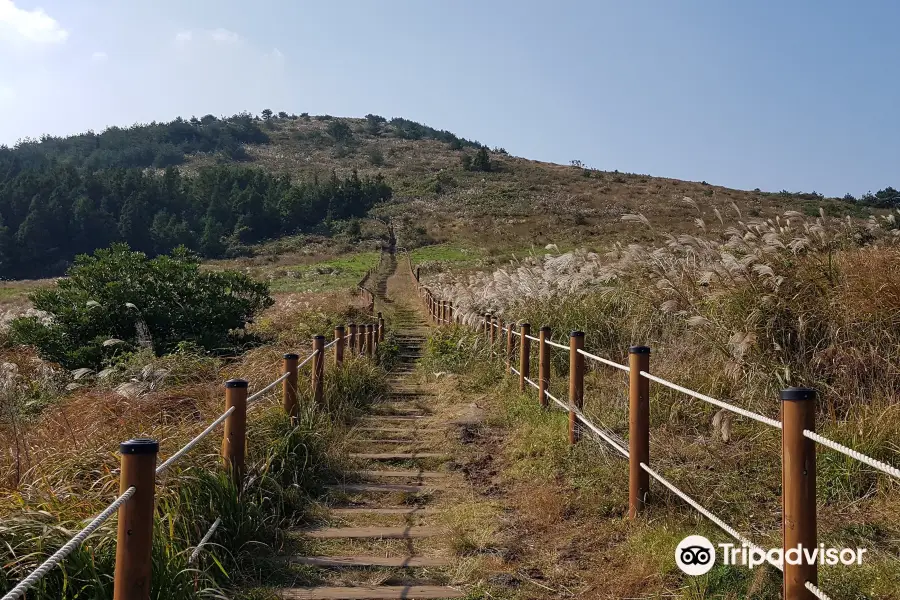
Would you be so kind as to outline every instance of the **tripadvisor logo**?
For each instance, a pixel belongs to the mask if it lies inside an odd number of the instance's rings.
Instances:
[[[732,543],[719,543],[718,547],[721,553],[722,564],[746,566],[752,568],[768,563],[781,566],[785,563],[792,565],[806,564],[813,565],[860,565],[867,548],[826,548],[824,544],[811,548],[799,546],[785,550],[781,548],[774,548],[768,551],[745,544],[738,546]],[[712,543],[702,535],[690,535],[680,542],[675,551],[676,565],[688,575],[702,575],[710,571],[715,563],[716,551]]]

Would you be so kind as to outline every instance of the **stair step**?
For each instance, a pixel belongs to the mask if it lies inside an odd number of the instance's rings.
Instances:
[[[359,444],[376,444],[380,443],[385,444],[413,444],[418,442],[421,440],[409,439],[396,439],[385,438],[381,439],[354,439],[353,442]]]
[[[448,476],[447,473],[436,471],[410,470],[359,470],[352,473],[358,476],[375,478],[380,477],[394,477],[417,478],[444,478]]]
[[[377,492],[392,493],[396,492],[403,493],[418,493],[429,489],[433,489],[437,486],[432,485],[428,486],[424,485],[408,484],[342,484],[340,485],[327,485],[326,489],[347,493],[356,493]]]
[[[412,506],[407,507],[358,507],[336,508],[330,510],[331,514],[335,516],[349,516],[369,514],[374,515],[399,515],[410,516],[417,515],[438,514],[438,510],[430,507]]]
[[[368,538],[381,539],[408,539],[439,536],[446,532],[441,528],[433,526],[409,526],[397,527],[375,526],[362,526],[358,527],[324,527],[307,529],[300,532],[305,536],[318,539]]]
[[[360,432],[383,433],[403,433],[420,435],[421,434],[433,434],[440,433],[440,430],[432,429],[414,429],[398,427],[358,427],[354,430]]]
[[[364,420],[379,421],[415,421],[424,418],[426,415],[392,415],[376,414],[374,415],[370,415],[363,417]]]
[[[396,599],[417,600],[452,598],[459,598],[464,597],[464,593],[453,588],[442,586],[356,586],[354,587],[330,587],[290,588],[278,590],[276,594],[286,600],[392,600]]]
[[[404,460],[427,459],[446,459],[450,458],[446,454],[436,453],[421,453],[351,453],[349,457],[368,460]]]
[[[376,556],[312,556],[310,557],[290,557],[289,562],[296,564],[301,564],[326,567],[395,567],[399,568],[408,567],[434,567],[449,566],[454,563],[451,559],[439,557],[405,556],[388,557]]]

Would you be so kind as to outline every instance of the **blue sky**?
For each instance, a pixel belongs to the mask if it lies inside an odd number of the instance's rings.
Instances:
[[[23,136],[62,134],[173,117],[269,109],[349,116],[403,116],[534,159],[565,163],[575,158],[597,168],[697,180],[746,189],[814,191],[836,196],[900,185],[895,142],[900,132],[900,88],[899,2],[638,0],[607,1],[393,0],[373,1],[219,0],[0,0],[0,143],[11,144]]]

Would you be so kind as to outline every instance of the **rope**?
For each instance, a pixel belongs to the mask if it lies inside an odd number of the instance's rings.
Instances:
[[[570,350],[569,346],[564,345],[562,344],[556,343],[546,338],[545,343],[547,344],[554,347],[565,350]]]
[[[331,347],[335,344],[336,344],[339,339],[340,338],[336,338],[324,346],[324,349],[327,349]]]
[[[650,475],[679,497],[705,516],[724,531],[737,540],[753,549],[759,550],[766,554],[765,550],[755,544],[732,528],[719,518],[698,503],[672,484],[658,473],[642,462],[640,466]],[[768,561],[770,564],[780,570],[783,570],[782,565],[774,561]]]
[[[537,342],[540,342],[540,339],[527,334],[524,336],[530,340]]]
[[[200,541],[193,551],[189,558],[188,563],[193,564],[197,559],[203,546],[207,543],[221,523],[221,517],[218,517]]]
[[[300,363],[298,365],[298,370],[306,364],[311,360],[318,354],[319,350],[316,350]]]
[[[84,528],[4,596],[1,600],[16,600],[22,597],[29,589],[62,561],[117,510],[123,504],[135,494],[136,488],[132,486],[116,499]]]
[[[514,367],[511,366],[510,368],[511,370],[512,371],[518,375],[521,375],[521,372]]]
[[[545,391],[546,395],[563,409],[563,410],[568,411],[570,410],[569,406],[564,403],[560,400],[551,394],[548,389],[548,391]]]
[[[821,600],[832,600],[829,596],[822,591],[815,585],[808,581],[805,584],[806,589],[810,591],[814,595]]]
[[[626,458],[629,458],[629,452],[620,445],[598,427],[589,421],[585,415],[578,409],[566,404],[554,396],[547,389],[545,392],[546,396],[555,402],[559,407],[568,412],[574,412],[577,418],[594,433],[609,444]]]
[[[247,403],[248,407],[251,404],[265,393],[287,378],[291,374],[287,371],[278,378],[264,388],[256,392],[252,395],[247,398]]]
[[[704,401],[749,418],[771,426],[778,429],[782,428],[781,422],[759,414],[751,412],[736,406],[704,395],[655,376],[643,371],[639,371],[641,375],[651,380],[676,390],[700,400]]]
[[[526,377],[523,379],[529,384],[534,387],[534,388],[539,389],[539,388],[538,384],[531,380],[530,378]]]
[[[626,365],[621,364],[595,355],[587,352],[582,349],[578,349],[577,352],[588,358],[589,358],[607,365],[630,373],[630,368]]]
[[[896,478],[900,479],[900,470],[886,463],[879,461],[850,448],[840,444],[813,432],[808,430],[804,430],[803,435],[808,438],[834,450],[872,467]]]
[[[166,471],[169,467],[186,454],[198,443],[210,433],[228,417],[235,409],[234,405],[223,413],[204,429],[201,433],[191,440],[156,468],[155,475],[159,475]]]
[[[609,436],[588,420],[586,416],[576,407],[572,407],[572,412],[574,412],[577,418],[594,433],[609,444],[626,458],[629,458],[629,451],[622,447]]]

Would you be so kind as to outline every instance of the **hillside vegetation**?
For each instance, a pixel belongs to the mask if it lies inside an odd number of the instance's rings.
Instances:
[[[259,118],[245,113],[222,119],[211,115],[60,138],[25,139],[13,148],[0,147],[0,278],[34,278],[61,274],[77,255],[121,241],[154,257],[184,245],[207,259],[257,254],[256,245],[288,236],[299,237],[290,249],[302,248],[310,237],[354,244],[364,241],[363,233],[383,239],[386,229],[360,227],[359,218],[393,221],[404,246],[412,247],[449,240],[509,249],[526,236],[533,245],[566,240],[573,244],[597,244],[613,240],[646,241],[646,236],[621,227],[619,216],[636,212],[675,231],[693,230],[693,218],[680,201],[685,196],[713,202],[724,209],[734,203],[749,216],[769,217],[791,208],[814,216],[822,207],[828,215],[866,217],[872,207],[896,204],[898,194],[891,187],[861,201],[828,199],[816,194],[745,192],[708,184],[590,169],[575,160],[570,167],[532,161],[402,118],[387,120],[372,114],[361,120],[266,112]]]

